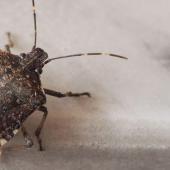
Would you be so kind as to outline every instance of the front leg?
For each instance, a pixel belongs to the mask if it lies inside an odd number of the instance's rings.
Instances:
[[[91,97],[91,94],[89,92],[77,93],[68,92],[66,93],[57,92],[49,89],[44,89],[44,92],[48,95],[49,95],[60,98],[65,97],[79,97],[84,96]]]
[[[43,128],[45,122],[48,114],[48,111],[46,107],[44,106],[40,106],[40,108],[38,110],[42,112],[43,112],[43,116],[41,121],[35,132],[35,135],[37,139],[39,146],[39,150],[42,151],[44,150],[42,144],[42,139],[40,137],[41,132]]]

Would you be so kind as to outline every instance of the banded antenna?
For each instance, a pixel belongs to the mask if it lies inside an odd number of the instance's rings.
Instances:
[[[46,60],[44,63],[44,65],[54,60],[66,58],[68,58],[82,56],[90,56],[101,55],[105,55],[109,56],[114,57],[125,59],[129,59],[126,57],[115,54],[109,53],[79,53],[81,54],[76,54],[63,56],[57,57],[50,59]],[[35,0],[32,0],[33,13],[34,25],[34,44],[33,49],[37,48],[36,47],[37,41],[37,26],[36,15]]]
[[[36,16],[35,5],[35,1],[33,0],[32,1],[33,14],[34,24],[34,44],[33,49],[37,48],[36,47],[37,41],[37,27]]]
[[[81,53],[77,54],[69,55],[57,57],[49,59],[44,62],[44,65],[54,60],[66,58],[76,57],[81,56],[91,56],[100,55],[104,55],[114,57],[125,59],[129,59],[128,58],[123,56],[111,53]]]

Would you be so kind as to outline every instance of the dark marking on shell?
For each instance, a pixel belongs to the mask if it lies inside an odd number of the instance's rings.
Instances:
[[[11,54],[0,50],[0,139],[3,139],[9,141],[14,135],[15,130],[19,129],[21,125],[27,118],[31,114],[40,106],[46,102],[46,98],[44,93],[41,87],[40,74],[36,72],[36,67],[35,62],[36,56],[32,56],[33,52],[26,54],[24,59],[20,56]],[[30,69],[25,69],[26,64],[30,61],[34,61],[26,68]],[[33,58],[35,60],[30,60]],[[35,66],[33,67],[30,66]]]

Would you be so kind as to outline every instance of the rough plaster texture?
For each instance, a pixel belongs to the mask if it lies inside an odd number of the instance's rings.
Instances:
[[[169,24],[170,12],[169,8],[170,4],[170,0],[143,0],[68,0],[37,0],[38,28],[38,46],[42,48],[48,52],[50,58],[62,55],[83,52],[108,51],[124,55],[129,57],[128,61],[106,57],[83,57],[57,61],[50,64],[44,68],[44,72],[42,78],[43,86],[63,92],[70,91],[76,92],[87,91],[91,92],[93,96],[91,99],[85,97],[73,99],[74,98],[57,99],[52,97],[48,97],[47,105],[49,109],[49,115],[42,136],[46,151],[38,153],[36,141],[34,147],[28,150],[25,149],[17,150],[12,149],[12,145],[23,144],[23,139],[20,133],[5,147],[4,153],[1,159],[0,170],[46,170],[114,170],[170,170],[170,97],[169,93],[170,81],[170,52],[169,47],[170,33]],[[4,32],[11,31],[16,44],[13,53],[28,52],[32,48],[33,40],[33,26],[31,6],[31,0],[0,0],[0,46],[2,49],[6,39]],[[26,123],[28,129],[32,135],[41,117],[41,113],[37,112],[30,117]]]

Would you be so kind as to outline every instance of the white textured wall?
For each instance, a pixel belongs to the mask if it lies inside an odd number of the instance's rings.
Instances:
[[[0,170],[15,169],[24,169],[28,170],[49,169],[75,170],[78,169],[89,170],[102,169],[100,170],[148,169],[161,170],[170,168],[169,159],[170,153],[169,149],[170,143],[170,97],[169,93],[170,81],[170,52],[169,48],[170,34],[169,24],[170,12],[169,8],[170,4],[169,0],[130,0],[49,0],[36,0],[38,29],[38,46],[48,52],[50,58],[62,55],[83,52],[107,51],[117,53],[129,57],[129,61],[104,56],[102,57],[84,57],[55,61],[44,68],[42,80],[44,86],[62,92],[70,91],[77,92],[87,91],[91,92],[93,97],[89,99],[85,97],[73,99],[74,98],[56,99],[49,96],[47,105],[49,109],[49,115],[42,135],[46,151],[42,153],[37,152],[37,143],[31,150],[11,150],[10,148],[16,144],[23,144],[23,140],[21,134],[17,135],[6,147],[0,166]],[[16,43],[13,53],[29,52],[33,44],[33,26],[31,0],[0,0],[0,46],[1,49],[6,41],[4,33],[10,30]],[[41,116],[38,112],[31,116],[26,123],[30,132],[33,132]]]

